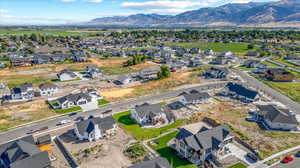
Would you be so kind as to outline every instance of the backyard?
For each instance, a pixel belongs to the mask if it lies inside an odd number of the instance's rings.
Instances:
[[[138,140],[141,141],[153,138],[158,136],[165,132],[166,132],[174,128],[176,128],[184,124],[185,121],[183,120],[178,120],[171,124],[160,128],[142,128],[134,121],[130,118],[131,111],[126,111],[124,112],[123,112],[116,114],[113,115],[114,119],[118,122],[118,124],[128,132],[134,137]]]
[[[149,146],[163,157],[167,159],[171,165],[175,168],[196,168],[196,166],[195,166],[186,160],[180,158],[176,155],[175,151],[168,146],[168,142],[176,136],[179,132],[180,131],[175,131],[171,133],[159,138],[154,140],[157,145],[152,145],[150,141],[148,144]]]

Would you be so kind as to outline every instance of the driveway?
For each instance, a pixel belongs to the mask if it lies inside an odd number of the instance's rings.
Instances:
[[[87,104],[81,105],[79,106],[82,108],[83,112],[91,111],[94,110],[98,109],[98,102],[97,101],[93,101]]]
[[[220,159],[225,158],[229,156],[233,156],[248,164],[249,165],[253,164],[254,162],[250,159],[247,157],[246,158],[247,152],[242,149],[233,143],[229,143],[231,144],[227,144],[226,146],[230,152],[230,153],[227,154],[221,157],[222,158]]]

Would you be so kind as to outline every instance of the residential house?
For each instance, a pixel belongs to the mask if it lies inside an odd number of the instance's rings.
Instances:
[[[5,63],[1,62],[0,63],[0,68],[5,68],[6,67]]]
[[[94,141],[98,140],[98,139],[114,135],[116,131],[117,127],[117,125],[112,116],[107,117],[103,118],[90,116],[88,119],[77,122],[74,127],[74,131],[79,140],[83,140]]]
[[[79,52],[79,53],[72,54],[74,55],[72,57],[74,62],[86,62],[87,61],[87,57],[83,52]]]
[[[144,126],[149,126],[166,125],[171,123],[175,121],[175,117],[174,116],[168,107],[164,106],[160,104],[151,104],[145,103],[141,105],[137,105],[133,110],[132,108],[131,118],[132,118],[139,124],[143,127]]]
[[[271,69],[267,69],[265,73],[265,78],[268,80],[275,81],[286,82],[290,82],[294,80],[295,80],[295,75],[293,75],[293,74],[289,72],[284,70],[285,69],[275,68],[269,68]]]
[[[178,153],[181,156],[185,158],[192,163],[196,165],[203,165],[206,160],[213,159],[217,159],[223,155],[227,154],[226,145],[232,143],[234,138],[229,129],[225,126],[219,126],[209,129],[202,129],[198,132],[194,134],[186,129],[181,129],[179,134],[176,137],[172,146]]]
[[[43,96],[51,96],[56,93],[58,92],[58,86],[52,83],[44,83],[40,85],[39,84],[40,95]]]
[[[12,66],[32,66],[33,62],[32,64],[32,58],[28,57],[13,57],[15,58],[10,58],[11,67]]]
[[[266,65],[262,64],[259,60],[247,60],[243,62],[243,66],[244,66],[248,68],[266,68]]]
[[[209,63],[219,65],[224,65],[229,63],[229,61],[226,57],[220,56],[217,57],[212,61]]]
[[[241,84],[237,83],[229,82],[226,86],[225,88],[226,90],[223,94],[232,98],[234,98],[246,103],[250,103],[258,100],[259,98],[259,93],[256,91],[249,89],[245,87]]]
[[[92,102],[93,98],[90,94],[81,92],[82,93],[71,94],[64,96],[50,102],[49,102],[52,107],[52,108],[57,109],[63,109],[70,108],[76,106],[84,105]]]
[[[79,77],[73,72],[69,70],[66,69],[61,71],[57,74],[58,79],[61,81],[75,80],[75,79]]]
[[[293,130],[297,130],[298,126],[298,122],[295,115],[290,110],[283,108],[281,108],[275,105],[269,105],[271,104],[267,105],[257,105],[257,113],[259,121],[261,121],[269,128],[276,130],[285,130],[289,131]]]
[[[115,82],[117,84],[121,85],[125,85],[130,84],[133,80],[130,75],[122,75],[118,76],[118,77]]]
[[[193,48],[189,50],[189,53],[192,54],[199,54],[201,52],[200,48]]]
[[[224,51],[226,52],[222,52],[220,55],[220,56],[225,57],[233,56],[233,52],[229,51]]]
[[[193,90],[188,93],[186,92],[181,93],[180,96],[179,101],[185,105],[196,104],[197,104],[208,101],[211,96],[206,92],[200,92],[196,90]]]
[[[160,72],[160,67],[158,66],[152,66],[154,67],[145,68],[139,71],[138,77],[143,80],[149,80],[156,79],[157,77],[157,73]]]
[[[157,157],[138,163],[137,163],[127,168],[171,168],[171,166],[168,161],[168,160],[162,157]]]
[[[0,145],[0,167],[3,168],[50,168],[51,166],[51,162],[49,158],[48,153],[45,151],[41,151],[36,145],[34,141],[34,139],[31,134],[30,136],[23,137],[19,139],[11,141],[7,143]]]
[[[51,59],[49,55],[45,55],[37,54],[33,56],[33,62],[32,60],[33,64],[46,64],[51,62]]]
[[[213,67],[211,68],[210,68],[204,71],[203,76],[206,78],[227,78],[229,76],[229,72],[230,73],[228,68],[224,67]]]
[[[95,66],[87,66],[86,69],[86,75],[90,78],[95,79],[93,78],[98,78],[101,74],[101,70]]]
[[[253,57],[257,57],[261,55],[257,52],[255,51],[250,51],[248,52],[247,52],[245,56]]]
[[[289,60],[300,60],[300,55],[298,54],[290,54],[284,59]]]
[[[212,56],[216,54],[215,53],[213,50],[209,49],[207,50],[206,51],[205,49],[204,54],[208,56]]]
[[[31,83],[25,83],[20,86],[21,87],[11,89],[11,96],[12,100],[31,100],[34,96],[34,89]]]

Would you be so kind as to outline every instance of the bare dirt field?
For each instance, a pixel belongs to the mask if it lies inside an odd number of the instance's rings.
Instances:
[[[80,167],[85,168],[118,168],[127,167],[131,165],[131,161],[123,154],[123,150],[128,143],[134,139],[127,134],[122,129],[118,129],[117,133],[115,136],[105,139],[98,140],[95,142],[79,142],[77,143],[73,141],[69,142],[65,142],[65,144],[68,149],[74,156],[78,160]]]
[[[255,122],[249,122],[245,120],[248,110],[254,106],[245,104],[244,104],[234,100],[230,100],[226,101],[220,101],[216,104],[207,109],[207,111],[196,114],[194,114],[193,119],[196,120],[200,120],[204,117],[208,117],[213,119],[217,121],[221,124],[228,125],[238,137],[246,142],[259,151],[261,156],[264,158],[278,152],[296,145],[300,145],[300,135],[291,133],[264,130],[258,126]]]

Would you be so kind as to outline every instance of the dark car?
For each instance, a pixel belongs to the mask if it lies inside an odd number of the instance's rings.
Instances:
[[[84,117],[82,116],[80,116],[75,119],[73,120],[76,121],[83,121],[84,119]]]
[[[247,155],[246,156],[256,162],[258,159],[256,155],[252,153],[247,153]]]
[[[300,151],[298,151],[295,155],[296,157],[300,157]]]
[[[69,116],[73,116],[78,114],[75,112],[71,113],[69,113]]]
[[[288,163],[293,161],[294,160],[293,156],[287,156],[283,159],[282,160],[281,162],[284,163]]]

